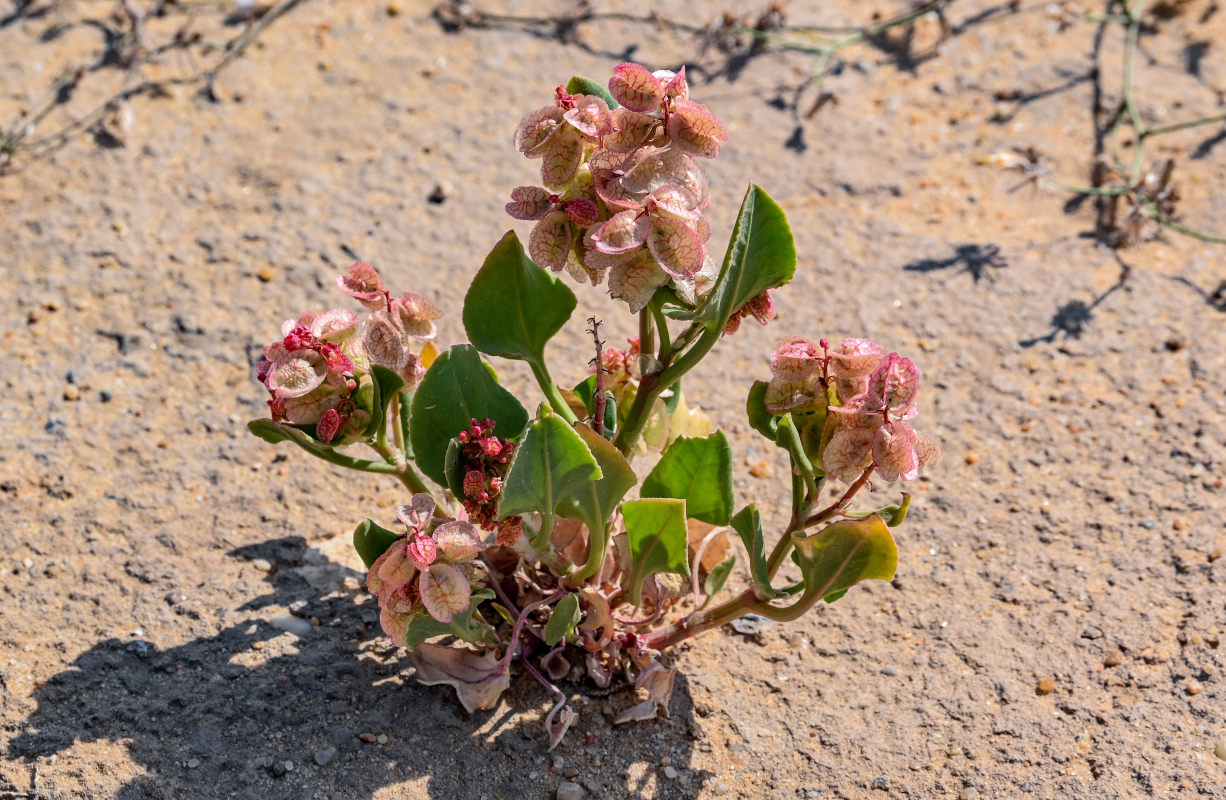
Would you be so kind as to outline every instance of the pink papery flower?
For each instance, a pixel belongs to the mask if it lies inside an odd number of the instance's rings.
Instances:
[[[574,179],[585,157],[585,147],[598,142],[600,137],[611,131],[608,106],[602,98],[586,95],[570,95],[558,86],[554,105],[543,107],[525,117],[516,130],[514,140],[515,148],[527,157],[542,159],[541,180],[548,187],[561,188]]]
[[[730,316],[721,335],[728,336],[735,334],[739,330],[742,319],[752,316],[764,327],[778,315],[768,289],[752,298]]]
[[[388,292],[384,283],[376,271],[371,265],[361,262],[357,262],[350,267],[348,273],[337,277],[336,282],[338,287],[344,292],[357,299],[365,306],[372,309],[382,307],[386,304]]]
[[[705,246],[697,228],[701,215],[697,209],[697,200],[687,189],[669,183],[650,192],[638,207],[619,212],[593,230],[588,240],[593,250],[606,255],[627,255],[645,246],[658,265],[672,277],[687,278],[698,272],[706,256]]]
[[[720,143],[728,139],[727,131],[707,107],[688,99],[688,88],[683,69],[676,74],[667,71],[651,72],[640,65],[628,62],[618,65],[609,83],[609,91],[622,107],[636,116],[624,114],[614,115],[613,126],[624,138],[618,140],[617,145],[623,146],[638,139],[638,132],[649,127],[640,115],[659,113],[663,123],[662,135],[680,150],[690,155],[713,158],[719,155]]]
[[[822,354],[817,344],[803,337],[791,337],[780,342],[771,357],[772,377],[767,387],[763,405],[773,414],[810,410],[823,404],[824,400],[821,378]]]

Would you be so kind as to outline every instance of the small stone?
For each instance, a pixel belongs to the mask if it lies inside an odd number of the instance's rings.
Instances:
[[[1190,696],[1198,695],[1203,692],[1203,687],[1198,681],[1190,681],[1185,688],[1185,692]]]
[[[390,738],[385,734],[379,734],[377,737],[377,744],[387,744]]]
[[[728,786],[722,783],[714,784],[713,791],[715,794],[720,795],[726,794],[729,790]]]
[[[258,270],[257,275],[258,279],[262,282],[271,282],[275,277],[275,271],[269,266],[265,265]]]
[[[881,674],[887,676],[897,676],[899,672],[898,668],[894,667],[886,667],[881,670]]]
[[[874,779],[874,788],[881,790],[886,790],[888,786],[888,778],[884,776],[879,776]]]
[[[583,800],[586,795],[586,791],[579,784],[568,781],[560,783],[556,792],[556,800]]]
[[[1046,676],[1039,681],[1036,688],[1037,694],[1045,695],[1054,692],[1056,688],[1056,683],[1053,676]]]
[[[979,796],[978,790],[973,787],[964,787],[959,796],[961,800],[976,800]]]
[[[269,624],[277,629],[292,633],[300,637],[304,637],[310,633],[313,628],[308,621],[286,614],[280,614],[273,617],[269,620]]]
[[[284,775],[286,771],[285,763],[280,761],[275,761],[272,766],[271,769],[274,774],[279,777]]]
[[[80,391],[78,387],[70,384],[65,387],[63,392],[63,396],[66,401],[76,401],[80,399]]]
[[[284,762],[284,767],[287,772],[295,770],[295,765],[293,761],[288,760]]]
[[[1118,666],[1123,663],[1124,656],[1122,652],[1117,649],[1111,653],[1105,658],[1103,663],[1105,667],[1113,667]]]
[[[751,465],[749,471],[752,476],[758,478],[762,478],[769,477],[771,473],[770,465],[764,460],[760,460]]]
[[[261,558],[256,558],[251,563],[252,567],[262,572],[272,572],[273,566],[268,560]]]
[[[114,396],[114,392],[110,390],[105,389],[100,391],[99,397],[101,402],[106,403],[110,402]]]
[[[187,767],[190,769],[195,769],[201,764],[200,760],[196,758],[191,758],[187,763]]]
[[[358,738],[362,741],[368,743],[376,743],[378,737],[372,733],[365,732],[358,735]]]
[[[659,765],[666,767],[672,764],[672,760],[668,755],[662,757],[659,761]]]
[[[391,0],[387,3],[386,8],[387,14],[392,17],[399,16],[403,11],[403,4],[398,0]]]
[[[333,760],[337,754],[337,749],[334,747],[328,747],[314,752],[314,761],[320,766],[325,766]]]
[[[1226,760],[1226,737],[1223,737],[1216,740],[1214,752],[1217,758],[1222,760]]]
[[[1148,519],[1144,519],[1139,522],[1140,526],[1148,530],[1152,530],[1156,528],[1156,523],[1152,520]]]
[[[256,641],[252,643],[252,649],[259,651],[264,649],[267,644],[263,641]]]
[[[969,465],[973,465],[977,463],[981,459],[977,452],[973,451],[968,451],[964,457],[965,463]]]
[[[666,778],[670,780],[675,780],[679,774],[676,768],[670,766],[666,766],[663,771]]]
[[[1186,519],[1178,518],[1173,521],[1173,528],[1178,531],[1184,531],[1190,529],[1190,523]]]
[[[443,184],[439,183],[433,189],[427,198],[430,203],[438,205],[444,203],[448,198],[450,194],[447,187]]]

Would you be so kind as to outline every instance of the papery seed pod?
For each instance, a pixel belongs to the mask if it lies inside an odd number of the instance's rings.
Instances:
[[[422,530],[430,520],[436,508],[436,503],[431,495],[424,493],[417,493],[412,498],[410,503],[398,506],[396,512],[396,516],[404,524],[415,531]]]
[[[426,570],[435,560],[437,553],[437,546],[434,540],[428,536],[420,536],[410,541],[407,547],[408,557],[419,570]]]
[[[300,349],[288,353],[271,366],[268,370],[265,384],[269,390],[275,392],[282,398],[295,398],[307,395],[323,383],[328,371],[328,365],[324,357],[314,350]]]
[[[380,308],[384,303],[384,298],[387,291],[386,287],[375,269],[368,264],[361,262],[356,262],[349,269],[348,274],[337,276],[336,281],[338,287],[344,292],[357,299],[368,308]]]
[[[620,105],[632,111],[645,112],[657,110],[665,97],[664,89],[659,79],[642,66],[631,62],[624,62],[616,67],[608,85],[610,93]]]
[[[505,207],[507,213],[515,219],[524,220],[539,220],[552,210],[555,196],[541,187],[521,186],[511,190],[511,202],[507,203]]]
[[[854,481],[868,467],[873,464],[873,441],[875,430],[870,427],[851,427],[842,425],[833,434],[823,453],[823,465],[827,475],[844,482]]]
[[[321,417],[316,427],[316,438],[320,441],[326,444],[331,442],[347,419],[334,408],[325,412]]]
[[[437,528],[432,535],[436,543],[438,558],[450,563],[454,563],[470,560],[484,549],[473,525],[467,522],[457,520],[445,523]]]
[[[459,570],[447,564],[433,564],[420,576],[419,587],[422,601],[427,611],[434,619],[444,623],[450,622],[453,616],[468,609],[471,595],[471,588],[469,582]]]
[[[917,452],[918,438],[914,430],[905,422],[889,422],[879,427],[874,435],[872,446],[873,462],[878,474],[886,481],[906,481],[915,480],[919,473],[919,457]]]

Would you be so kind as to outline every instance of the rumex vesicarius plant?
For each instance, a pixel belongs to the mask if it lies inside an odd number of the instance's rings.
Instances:
[[[870,511],[851,511],[852,498],[873,479],[912,481],[939,451],[911,427],[920,377],[914,363],[865,339],[785,339],[770,357],[771,378],[748,387],[746,410],[751,427],[786,451],[791,465],[791,521],[769,548],[756,506],[735,507],[730,442],[682,397],[680,380],[749,315],[766,325],[775,315],[769,292],[789,282],[797,262],[791,232],[781,208],[757,185],[747,191],[721,263],[709,253],[708,186],[702,160],[716,157],[728,133],[706,107],[690,99],[685,75],[623,63],[605,88],[581,77],[556,90],[554,101],[523,118],[513,137],[517,150],[540,163],[542,184],[512,189],[509,215],[534,222],[527,252],[510,232],[492,250],[464,296],[463,324],[471,342],[440,351],[433,343],[440,310],[419,294],[393,294],[373,267],[359,262],[336,281],[365,311],[338,308],[288,321],[256,367],[273,419],[250,422],[252,432],[271,443],[288,440],[335,465],[397,477],[413,494],[386,526],[367,519],[353,533],[388,637],[409,651],[421,682],[451,684],[469,712],[495,703],[517,665],[543,683],[558,700],[545,722],[553,747],[576,718],[554,682],[570,675],[607,689],[614,680],[633,680],[642,695],[616,722],[666,715],[674,671],[659,661],[662,651],[751,612],[776,620],[795,619],[820,601],[833,602],[860,580],[893,578],[898,554],[888,527],[903,521],[909,500]],[[590,321],[597,352],[590,375],[569,390],[555,383],[545,360],[546,345],[571,317],[577,298],[555,272],[607,289],[638,317],[639,336],[624,349],[604,348],[595,319]],[[546,400],[532,413],[502,386],[481,354],[527,362]],[[729,528],[740,537],[751,578],[749,587],[728,597],[722,590],[736,560],[727,543]],[[630,460],[658,451],[659,457],[641,480]],[[790,556],[801,580],[780,586],[776,576]],[[349,454],[358,443],[373,449],[377,460]],[[826,480],[841,486],[823,505]]]

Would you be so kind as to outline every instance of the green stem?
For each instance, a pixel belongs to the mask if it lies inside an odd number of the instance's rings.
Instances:
[[[639,312],[639,340],[640,338],[639,350],[641,354],[651,354],[655,349],[655,330],[653,324],[653,317],[645,310]],[[663,336],[668,336],[666,327],[661,334]]]
[[[550,405],[556,413],[573,426],[578,420],[552,379],[545,364],[541,361],[536,359],[529,359],[528,363],[538,384]]]
[[[394,474],[411,491],[415,494],[422,493],[433,495],[420,476],[409,462],[404,459],[403,449],[394,450],[386,444],[386,437],[382,437],[382,442],[379,437],[371,446],[387,463],[378,465],[382,469],[374,470],[367,470]],[[367,462],[373,464],[376,462]]]
[[[1160,126],[1148,128],[1142,133],[1141,138],[1148,138],[1152,136],[1164,134],[1215,123],[1226,121],[1226,113],[1222,114]]]
[[[651,311],[660,340],[658,360],[662,364],[667,364],[671,361],[672,353],[672,342],[667,325],[667,320],[662,309],[658,304],[653,302],[648,307]]]
[[[1144,0],[1137,0],[1127,12],[1129,19],[1125,49],[1123,102],[1130,119],[1130,123],[1136,133],[1131,174],[1131,184],[1136,185],[1139,181],[1144,155],[1145,127],[1134,97],[1134,78],[1135,62],[1141,17]]]

